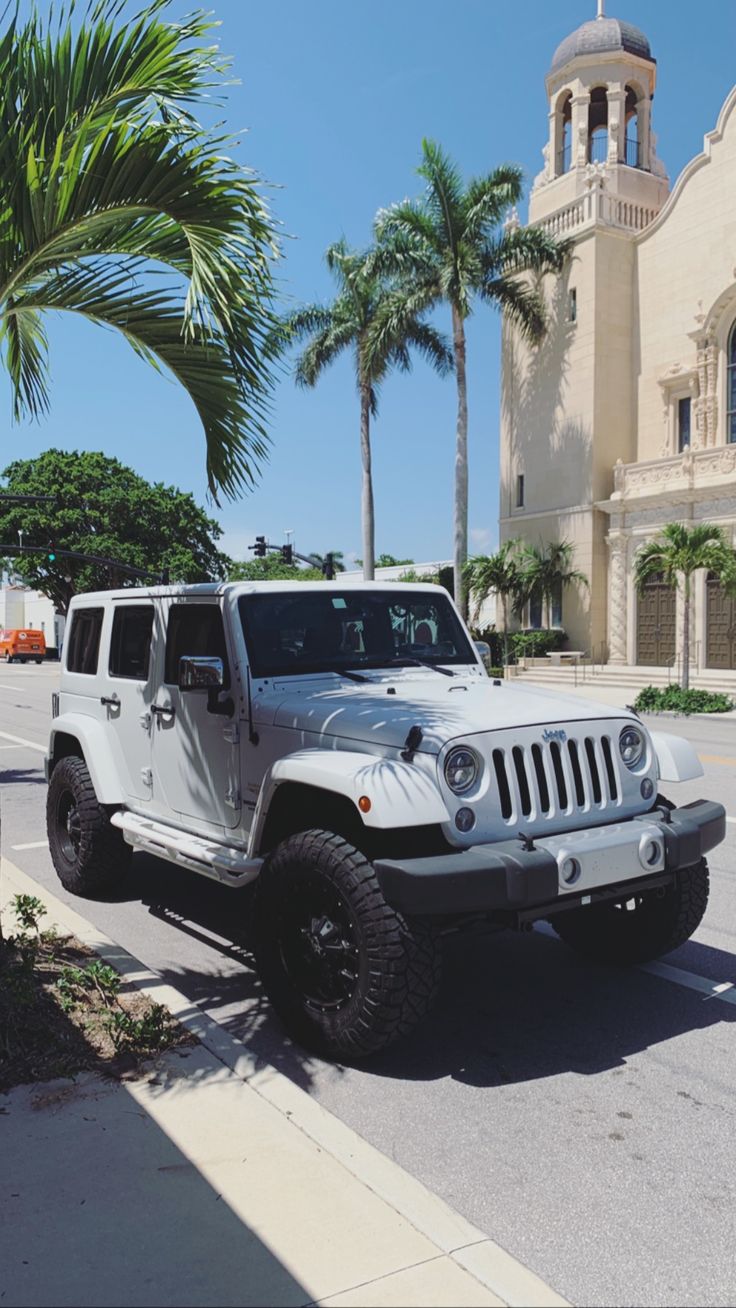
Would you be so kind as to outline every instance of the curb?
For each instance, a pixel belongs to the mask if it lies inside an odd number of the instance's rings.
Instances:
[[[569,1308],[569,1304],[539,1277],[404,1170],[317,1103],[280,1071],[262,1064],[200,1008],[85,919],[5,858],[1,862],[3,900],[15,893],[34,894],[43,901],[54,924],[76,937],[155,1003],[163,1004],[172,1014],[219,1061],[341,1165],[465,1271],[512,1308]]]

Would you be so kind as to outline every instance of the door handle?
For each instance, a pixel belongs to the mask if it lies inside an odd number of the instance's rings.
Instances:
[[[172,706],[164,706],[152,705],[150,711],[156,717],[162,718],[167,716],[171,718],[175,718],[175,708]]]
[[[101,696],[100,703],[105,706],[112,707],[119,707],[121,702],[117,694],[110,697]]]

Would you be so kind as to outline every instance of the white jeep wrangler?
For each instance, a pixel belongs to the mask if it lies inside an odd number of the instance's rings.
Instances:
[[[705,856],[725,835],[725,809],[705,799],[676,809],[658,793],[658,785],[703,775],[690,745],[674,736],[649,734],[634,713],[490,679],[447,592],[429,584],[238,583],[134,589],[77,596],[72,603],[47,761],[49,844],[64,887],[81,895],[105,894],[125,875],[132,849],[145,850],[236,888],[255,882],[252,908],[256,961],[265,990],[292,1035],[318,1052],[347,1059],[370,1054],[411,1029],[430,1004],[438,986],[441,935],[469,925],[526,929],[536,920],[548,919],[565,942],[596,959],[631,964],[674,950],[699,927],[709,895]]]

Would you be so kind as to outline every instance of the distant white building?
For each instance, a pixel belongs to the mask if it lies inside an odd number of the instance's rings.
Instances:
[[[63,639],[65,618],[56,612],[50,599],[39,592],[15,585],[8,585],[0,588],[0,629],[20,629],[25,628],[43,631],[45,636],[47,648],[60,650]]]
[[[375,573],[375,581],[401,581],[405,576],[435,578],[441,569],[453,567],[451,559],[432,562],[416,563],[376,568]],[[471,613],[473,625],[483,630],[496,625],[496,596],[491,594],[481,607],[477,621],[471,604]],[[346,581],[362,581],[363,576],[362,570],[347,570],[339,574],[339,579]]]

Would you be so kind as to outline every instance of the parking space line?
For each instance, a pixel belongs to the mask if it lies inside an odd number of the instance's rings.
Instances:
[[[41,841],[34,841],[11,846],[12,851],[22,851],[48,847],[48,840],[43,840]]]
[[[728,1003],[736,1005],[736,987],[733,982],[716,982],[665,963],[655,961],[650,963],[639,965],[639,970],[661,978],[702,994],[704,999],[718,999]]]
[[[720,765],[736,767],[736,758],[727,756],[704,754],[698,754],[698,760],[704,763],[713,763]]]
[[[46,755],[46,746],[41,744],[36,743],[24,738],[19,737],[6,732],[0,731],[0,738],[13,743],[15,745],[21,745]]]

